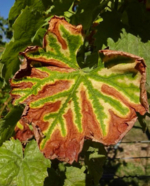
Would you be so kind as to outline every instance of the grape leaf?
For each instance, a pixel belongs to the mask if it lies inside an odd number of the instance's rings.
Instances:
[[[7,82],[14,74],[17,70],[18,70],[20,62],[18,56],[18,55],[20,51],[25,49],[27,46],[31,44],[31,39],[34,35],[36,31],[41,25],[44,21],[44,19],[42,18],[40,13],[33,13],[31,9],[28,7],[26,7],[21,13],[15,22],[13,26],[14,34],[14,38],[7,44],[3,53],[1,63],[5,64],[4,65],[3,70],[3,76]],[[35,26],[30,26],[33,25]]]
[[[125,52],[129,52],[135,55],[138,55],[145,59],[145,62],[147,66],[147,80],[146,78],[147,86],[147,90],[150,94],[150,59],[149,52],[148,52],[150,49],[150,41],[146,42],[148,43],[143,43],[140,38],[137,37],[129,33],[125,33],[127,32],[123,29],[122,31],[121,38],[116,42],[110,38],[107,40],[107,44],[111,49],[115,50],[119,50]]]
[[[64,12],[68,10],[72,4],[74,2],[71,0],[60,0],[62,1],[58,0],[55,0],[53,3],[54,6],[53,7],[51,11],[51,14],[54,15],[64,15]]]
[[[77,24],[82,24],[84,30],[85,30],[89,29],[92,23],[96,17],[99,13],[102,7],[101,2],[98,0],[93,1],[89,0],[81,0],[83,1],[79,1],[78,5],[76,7],[77,9],[71,19],[72,23]],[[106,5],[108,2],[107,0]]]
[[[63,171],[63,173],[59,171],[57,170],[59,169],[55,169],[52,167],[47,170],[48,172],[48,176],[45,180],[44,182],[44,186],[63,186],[64,184],[65,175]]]
[[[111,12],[104,12],[102,15],[103,21],[98,25],[96,29],[97,29],[97,31],[94,36],[95,39],[94,44],[95,45],[97,49],[101,49],[104,43],[106,46],[107,40],[108,37],[113,38],[114,41],[117,41],[120,36],[121,30],[121,29],[125,27],[124,26],[120,19],[121,15],[119,12],[115,11]]]
[[[66,167],[66,179],[64,183],[64,186],[85,186],[85,177],[84,170],[85,172],[85,168],[84,165],[81,169],[76,167]]]
[[[18,16],[21,12],[24,9],[28,6],[29,7],[31,7],[32,11],[41,11],[39,12],[45,11],[48,7],[49,6],[52,4],[51,1],[50,1],[46,3],[46,0],[40,0],[42,1],[36,0],[17,0],[11,8],[9,14],[9,20],[15,20],[16,16],[17,18]]]
[[[47,168],[50,167],[50,161],[43,156],[41,152],[40,152],[36,143],[34,140],[32,141],[27,145],[23,154],[21,142],[18,140],[12,140],[4,143],[0,148],[0,185],[6,186],[10,185],[25,186],[32,186],[34,185],[39,186],[43,186],[43,184],[44,180],[47,175]]]
[[[150,12],[146,10],[144,3],[141,3],[136,0],[133,0],[129,2],[125,10],[126,14],[127,12],[128,26],[128,31],[129,31],[136,36],[140,36],[141,40],[145,42],[149,40],[150,40],[150,35],[148,34],[150,31]]]
[[[14,131],[15,126],[17,122],[20,118],[23,111],[24,107],[23,108],[20,104],[20,106],[16,106],[12,108],[10,112],[3,118],[0,119],[0,145],[6,140],[8,140],[12,135]]]
[[[26,106],[22,119],[28,124],[32,124],[35,137],[39,145],[40,149],[46,157],[52,159],[56,158],[71,163],[78,159],[78,155],[82,149],[84,139],[88,138],[94,141],[101,142],[107,145],[116,143],[130,130],[137,118],[136,111],[144,115],[148,108],[145,86],[146,77],[144,60],[142,58],[126,53],[108,50],[103,50],[99,51],[100,56],[98,61],[97,68],[91,69],[81,69],[76,61],[76,52],[83,43],[82,26],[74,26],[66,22],[64,18],[54,17],[50,20],[48,30],[44,38],[44,43],[43,47],[34,46],[29,47],[21,54],[25,57],[24,62],[14,77],[10,82],[12,89],[11,93],[14,105],[25,104]]]
[[[106,158],[106,152],[104,146],[102,144],[90,141],[91,140],[86,140],[84,144],[82,152],[81,151],[80,156],[84,158],[85,164],[87,168],[87,185],[93,185],[93,181],[94,183],[94,185],[98,185],[98,184],[103,172],[103,166],[105,162]]]
[[[42,46],[43,38],[45,34],[47,29],[46,28],[40,27],[36,32],[32,39],[32,43],[39,46]]]

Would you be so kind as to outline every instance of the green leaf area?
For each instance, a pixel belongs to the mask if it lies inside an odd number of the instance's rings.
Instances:
[[[57,158],[71,163],[78,158],[78,155],[83,146],[84,138],[89,138],[95,141],[101,142],[105,144],[113,144],[120,140],[133,125],[136,120],[136,115],[135,111],[141,114],[145,114],[147,107],[147,101],[144,92],[145,65],[142,58],[126,53],[107,50],[101,50],[97,68],[91,69],[80,69],[76,61],[76,53],[83,41],[81,26],[73,26],[66,22],[63,18],[52,17],[47,33],[44,38],[44,44],[43,48],[37,47],[28,47],[22,54],[25,58],[24,63],[11,81],[12,90],[11,94],[14,99],[14,105],[22,104],[26,104],[26,113],[23,117],[28,123],[32,123],[34,129],[34,133],[41,150],[47,158]],[[140,85],[142,80],[142,86]]]
[[[17,122],[20,118],[24,108],[21,104],[20,106],[14,106],[11,110],[4,118],[0,119],[0,145],[5,141],[9,139],[12,135]]]
[[[28,7],[26,6],[30,7],[33,12],[37,11],[42,12],[46,10],[52,3],[51,1],[43,0],[37,1],[39,0],[16,0],[14,4],[10,10],[9,15],[9,20],[15,20],[24,8]]]
[[[47,167],[50,167],[50,161],[45,158],[39,150],[37,145],[35,141],[34,140],[29,143],[26,147],[23,154],[21,142],[17,140],[12,140],[10,141],[6,141],[0,148],[0,185],[5,186],[36,186],[43,186],[43,184],[44,180],[47,175]]]
[[[84,166],[80,169],[76,167],[66,167],[66,179],[64,185],[65,186],[85,186],[85,177],[84,170],[85,172],[85,168]]]
[[[89,140],[85,140],[85,141],[82,152],[81,151],[80,155],[83,159],[84,157],[85,165],[87,168],[86,175],[87,173],[86,182],[86,186],[97,185],[99,184],[99,181],[103,173],[103,168],[106,158],[106,152],[104,147],[105,146],[101,144],[96,142],[93,142]]]

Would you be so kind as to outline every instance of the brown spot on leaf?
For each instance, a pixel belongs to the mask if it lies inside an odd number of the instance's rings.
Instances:
[[[34,125],[39,127],[41,130],[42,131],[47,130],[48,126],[49,128],[49,123],[48,121],[44,121],[44,116],[47,114],[57,112],[59,110],[61,103],[61,101],[57,101],[54,103],[47,103],[43,106],[40,108],[34,108],[36,109],[30,108],[26,117],[26,118],[30,123],[34,123]]]
[[[73,121],[73,114],[71,109],[69,109],[64,115],[64,116],[66,123],[67,130],[67,134],[64,138],[61,134],[59,129],[55,129],[49,141],[48,140],[43,150],[42,151],[47,158],[53,159],[57,158],[61,161],[65,161],[69,163],[72,163],[75,159],[77,162],[78,158],[78,155],[82,149],[83,145],[84,139],[83,133],[79,133]]]
[[[74,26],[68,23],[64,18],[59,18],[61,17],[54,16],[49,22],[49,27],[47,33],[49,32],[54,34],[57,38],[61,45],[64,50],[67,49],[67,44],[66,42],[62,37],[59,30],[60,30],[60,25],[62,25],[69,31],[73,34],[80,34],[82,30],[82,25]],[[44,48],[47,44],[46,40],[44,37]]]
[[[18,84],[11,82],[13,81],[10,81],[11,87],[14,88],[24,89],[26,88],[30,88],[34,85],[30,82],[26,82],[16,83]]]
[[[126,99],[125,98],[123,95],[114,88],[109,86],[105,84],[103,84],[101,88],[101,91],[106,94],[109,95],[110,95],[116,98],[126,105],[127,106],[130,108],[128,109],[132,108],[138,112],[142,115],[144,115],[146,113],[146,109],[140,104],[135,104],[131,103]]]
[[[137,118],[136,114],[134,110],[134,109],[131,108],[130,110],[130,114],[125,118],[121,118],[115,114],[114,113],[112,110],[109,110],[109,112],[111,116],[111,118],[109,122],[109,126],[107,136],[103,138],[102,143],[106,145],[114,144],[116,143],[123,138],[125,134],[131,129],[135,122]]]
[[[86,93],[83,89],[80,94],[81,94],[82,106],[82,120],[83,130],[85,134],[85,137],[92,139],[96,141],[98,140],[96,139],[100,139],[102,138],[102,134],[100,130],[100,125],[96,118],[95,113],[94,115],[94,111],[90,102],[87,97]]]
[[[62,24],[62,22],[64,19],[61,20],[61,22],[59,18],[58,20],[57,17],[53,18],[52,18],[49,23],[49,25],[48,32],[53,33],[57,38],[63,49],[67,49],[67,43],[66,42],[62,37],[60,33],[59,28],[60,24]],[[56,22],[56,18],[57,20]]]
[[[33,78],[33,77],[42,79],[43,78],[48,77],[49,74],[45,72],[46,73],[44,73],[36,68],[30,66],[30,62],[27,63],[27,61],[25,58],[23,62],[20,66],[20,69],[16,72],[13,78],[14,79],[20,79],[24,77],[28,77],[29,76]],[[12,83],[11,79],[10,82],[11,83]],[[32,82],[27,82],[30,83]],[[26,83],[25,81],[24,83]]]
[[[27,142],[29,139],[33,137],[33,131],[30,130],[32,129],[30,129],[28,124],[24,118],[23,118],[19,121],[23,128],[24,129],[20,129],[20,128],[16,126],[15,129],[15,134],[14,138],[17,139],[18,139],[23,142]]]
[[[48,58],[40,56],[36,57],[29,56],[30,53],[34,53],[39,51],[38,50],[42,47],[34,46],[36,47],[30,46],[31,47],[27,47],[24,52],[19,53],[26,58],[28,61],[30,66],[30,62],[32,61],[33,63],[33,61],[37,62],[41,62],[41,65],[44,66],[56,66],[64,68],[68,68],[68,65],[62,62],[55,59],[53,59],[50,57]]]
[[[146,111],[146,109],[140,104],[135,104],[131,103],[122,96],[118,91],[111,87],[108,87],[110,86],[104,84],[101,89],[104,94],[110,95],[114,97],[122,102],[128,107],[130,111],[128,115],[124,118],[121,118],[115,114],[112,110],[109,110],[111,117],[109,124],[109,128],[107,135],[102,141],[102,143],[107,144],[105,145],[113,144],[117,143],[132,127],[135,122],[137,118],[135,110],[141,114],[144,115]]]
[[[51,71],[56,71],[64,73],[68,73],[73,72],[76,70],[72,68],[63,68],[52,66],[47,66],[47,68]]]
[[[31,72],[30,77],[34,78],[38,78],[42,79],[47,77],[50,75],[48,73],[44,72],[44,73],[36,68],[31,68]]]
[[[71,82],[68,80],[61,80],[50,84],[46,84],[42,89],[42,90],[39,91],[37,95],[32,95],[28,97],[25,101],[25,103],[26,103],[30,104],[31,100],[33,102],[40,99],[41,98],[46,98],[46,97],[54,95],[61,92],[69,89],[71,85]]]
[[[139,72],[140,71],[141,74],[145,72],[145,68],[146,66],[144,62],[142,61],[137,60],[137,65],[136,63],[135,70],[136,68]]]

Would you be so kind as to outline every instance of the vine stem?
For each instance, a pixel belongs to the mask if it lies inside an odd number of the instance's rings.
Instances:
[[[13,98],[9,97],[4,103],[3,107],[0,109],[0,119],[1,117],[1,116],[7,105],[11,100]]]

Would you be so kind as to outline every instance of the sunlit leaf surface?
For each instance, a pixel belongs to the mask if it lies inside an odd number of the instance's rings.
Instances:
[[[76,61],[76,55],[79,48],[83,44],[82,26],[73,26],[66,22],[63,18],[54,17],[50,20],[48,30],[45,35],[43,48],[37,46],[29,47],[21,54],[25,57],[24,62],[19,70],[11,81],[12,90],[11,94],[14,99],[12,104],[17,105],[21,103],[26,105],[20,124],[24,122],[28,125],[32,125],[35,137],[39,145],[40,149],[46,157],[52,159],[56,158],[71,163],[78,159],[78,155],[82,149],[84,139],[88,138],[107,145],[116,143],[130,130],[137,118],[136,111],[143,115],[148,109],[147,99],[145,91],[145,64],[143,58],[126,53],[108,50],[103,50],[99,51],[100,57],[96,68],[92,69],[81,69]]]
[[[19,140],[10,140],[12,141],[7,141],[3,143],[3,144],[0,148],[0,185],[3,186],[11,186],[9,185],[16,186],[14,185],[21,186],[32,186],[34,185],[39,186],[43,186],[43,182],[45,178],[47,175],[47,167],[50,167],[50,161],[44,157],[42,153],[40,152],[36,143],[34,140],[29,143],[26,147],[23,154],[22,147],[22,146]]]

